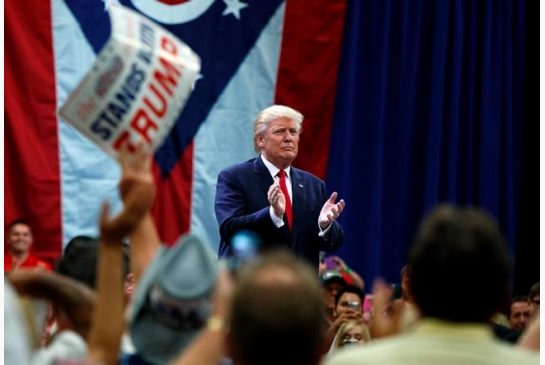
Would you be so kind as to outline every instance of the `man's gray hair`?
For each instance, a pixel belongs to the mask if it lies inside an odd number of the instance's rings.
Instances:
[[[254,147],[256,152],[260,152],[257,141],[260,136],[264,133],[270,122],[279,118],[286,118],[295,121],[297,124],[297,132],[300,133],[302,129],[302,123],[304,118],[302,114],[296,110],[290,107],[282,105],[273,105],[262,110],[258,113],[254,122]]]

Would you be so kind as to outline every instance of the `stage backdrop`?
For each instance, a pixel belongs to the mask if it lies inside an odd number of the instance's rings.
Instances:
[[[526,8],[526,1],[504,0],[462,1],[400,0],[283,0],[122,0],[124,4],[159,22],[191,46],[203,58],[202,76],[168,141],[156,154],[154,169],[159,190],[154,214],[162,239],[169,244],[189,228],[206,232],[213,247],[217,247],[218,236],[213,204],[217,173],[222,167],[254,157],[251,128],[256,111],[273,103],[289,104],[306,114],[299,156],[294,164],[327,179],[329,191],[337,190],[348,203],[341,220],[346,232],[346,243],[338,252],[370,282],[377,274],[396,282],[417,224],[424,213],[439,201],[484,207],[499,220],[512,252],[518,251],[517,272],[527,280],[520,285],[522,294],[533,280],[539,280],[539,229],[537,225],[537,136],[539,115],[533,114],[536,98],[527,92],[531,80],[537,80],[538,66],[528,55],[529,17],[540,12]],[[107,198],[119,207],[116,185],[119,176],[118,165],[56,116],[56,110],[85,73],[110,33],[105,8],[116,1],[37,0],[5,2],[5,221],[27,216],[35,229],[37,253],[54,259],[60,255],[63,244],[77,234],[96,234],[97,211],[101,201]]]
[[[349,1],[339,80],[327,183],[340,191],[348,203],[341,219],[349,242],[340,249],[341,255],[367,278],[380,274],[396,282],[419,221],[438,201],[482,207],[498,219],[512,254],[517,246],[518,293],[527,294],[531,284],[539,280],[539,175],[538,158],[539,107],[530,87],[537,78],[527,67],[538,74],[537,63],[527,56],[527,47],[538,48],[527,41],[539,37],[534,35],[537,6],[527,9],[525,1],[501,0],[465,1],[387,0]],[[528,16],[532,16],[532,28],[526,24]]]
[[[138,11],[161,24],[189,45],[202,58],[202,70],[194,91],[171,134],[155,156],[154,172],[158,186],[158,194],[153,213],[162,239],[169,245],[190,228],[206,232],[214,249],[220,243],[213,205],[217,175],[221,168],[253,157],[253,119],[259,110],[275,103],[290,105],[305,114],[304,135],[297,164],[323,178],[326,174],[334,100],[346,5],[345,0],[280,1],[198,0],[127,0],[121,1],[36,0],[32,1],[11,1],[6,4],[5,90],[6,98],[5,181],[5,223],[22,216],[30,219],[36,238],[35,249],[39,255],[56,259],[69,239],[80,234],[96,235],[98,207],[105,198],[118,210],[120,205],[116,186],[119,176],[117,164],[69,125],[58,119],[56,111],[89,68],[111,32],[106,8],[113,3],[120,3]]]

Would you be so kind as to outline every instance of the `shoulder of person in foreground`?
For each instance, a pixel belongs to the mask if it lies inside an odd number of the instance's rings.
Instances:
[[[538,314],[532,321],[528,326],[519,339],[517,343],[518,348],[536,351],[539,353],[540,349],[540,317]]]
[[[469,348],[465,351],[459,351],[459,344],[454,345],[455,350],[451,347],[442,348],[440,353],[433,351],[434,347],[423,339],[415,339],[409,334],[402,334],[378,340],[365,346],[359,347],[353,346],[336,352],[325,361],[323,365],[342,365],[405,364],[436,363],[440,360],[446,363],[471,365],[500,364],[539,364],[539,353],[520,349],[504,343],[496,341],[482,343],[476,342],[474,347]]]

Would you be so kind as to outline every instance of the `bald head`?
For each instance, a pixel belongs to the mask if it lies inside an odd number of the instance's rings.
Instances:
[[[231,318],[230,345],[233,357],[237,363],[246,364],[318,364],[323,343],[322,305],[317,278],[311,268],[288,253],[283,252],[266,255],[259,261],[246,267],[241,271],[235,288]]]

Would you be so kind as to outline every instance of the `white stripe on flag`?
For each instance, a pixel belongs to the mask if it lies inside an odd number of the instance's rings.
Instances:
[[[114,213],[122,207],[117,190],[117,183],[119,179],[119,169],[117,163],[109,157],[92,142],[66,123],[59,120],[59,138],[61,182],[63,249],[69,239],[77,235],[98,235],[98,214],[101,203],[105,199],[109,200]],[[55,66],[57,90],[57,109],[65,101],[68,95],[75,87],[91,66],[96,56],[75,18],[63,0],[52,0],[53,35]]]
[[[195,137],[194,150],[192,198],[191,230],[205,233],[213,249],[217,252],[219,241],[219,230],[214,211],[214,202],[217,176],[222,169],[230,165],[244,161],[256,155],[253,145],[253,121],[257,112],[273,103],[278,70],[285,6],[283,2],[260,35],[256,43],[222,93]]]

